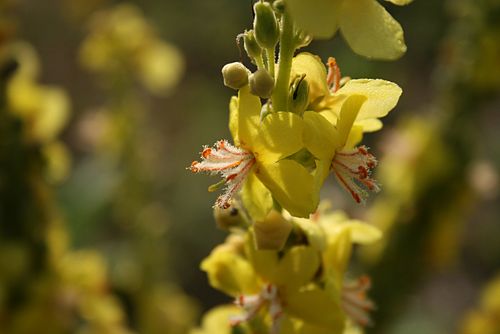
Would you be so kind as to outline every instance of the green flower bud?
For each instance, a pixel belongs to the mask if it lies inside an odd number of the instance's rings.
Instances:
[[[309,99],[309,86],[307,80],[305,80],[305,74],[296,77],[293,81],[290,87],[289,97],[289,101],[288,103],[290,111],[297,114],[301,115],[306,109],[308,105]]]
[[[254,26],[255,36],[256,40],[261,47],[265,49],[273,49],[276,45],[279,39],[280,32],[278,22],[276,18],[275,14],[270,4],[266,2],[258,1],[254,6],[255,15],[254,22]]]
[[[242,63],[238,62],[234,62],[225,65],[222,69],[222,73],[224,82],[224,85],[228,87],[236,90],[242,88],[248,84],[248,77],[251,73]]]
[[[223,209],[218,207],[214,207],[213,215],[216,222],[217,227],[223,230],[230,230],[234,228],[240,227],[244,225],[242,218],[238,209],[234,207],[231,207],[227,209]]]
[[[269,98],[272,94],[274,87],[274,80],[270,74],[264,69],[260,69],[250,75],[249,79],[250,91],[252,94],[258,96],[262,98]]]
[[[249,30],[251,31],[246,31],[243,35],[244,47],[249,57],[253,60],[258,59],[262,54],[262,49],[259,45],[256,40],[255,35],[253,30]]]
[[[272,210],[266,217],[264,220],[256,221],[253,226],[253,230],[255,238],[255,245],[257,250],[281,250],[284,246],[293,227],[291,223],[287,220],[276,210]]]

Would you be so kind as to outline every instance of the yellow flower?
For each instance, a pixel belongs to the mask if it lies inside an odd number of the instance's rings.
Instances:
[[[315,294],[299,294],[296,301],[293,297],[298,291],[313,281],[321,263],[319,252],[311,246],[303,245],[295,245],[283,252],[282,256],[276,251],[260,251],[255,248],[254,240],[250,232],[245,241],[244,250],[228,245],[214,249],[208,258],[202,262],[201,268],[207,272],[211,285],[235,297],[237,305],[244,309],[245,313],[237,312],[229,320],[232,326],[237,326],[252,320],[257,316],[263,316],[271,321],[271,333],[276,333],[280,325],[289,326],[289,317],[297,317],[306,316],[303,320],[307,321],[311,316],[311,302],[317,302],[321,304],[321,300],[313,301],[309,298],[315,298]],[[324,314],[319,320],[319,325],[335,329],[343,326],[343,316],[339,309],[324,305],[328,307],[320,314]],[[305,297],[309,301],[308,308],[304,310],[298,306]]]
[[[314,298],[324,302],[327,308],[341,307],[341,314],[347,314],[352,321],[359,325],[364,326],[370,324],[370,318],[368,312],[372,310],[374,306],[372,302],[366,298],[365,294],[370,287],[370,280],[365,275],[354,281],[345,281],[345,274],[351,255],[353,243],[364,245],[373,243],[379,240],[381,236],[381,232],[373,226],[357,220],[351,220],[342,212],[326,213],[327,206],[320,207],[318,213],[312,216],[312,219],[304,219],[294,218],[294,222],[300,226],[301,230],[305,232],[308,242],[321,253],[322,267],[320,280],[322,284],[305,291],[310,295],[314,291]],[[291,303],[300,309],[306,307],[303,298],[299,298],[304,292],[300,291],[291,297]],[[309,332],[316,333],[313,329],[319,324],[319,319],[311,319],[311,323],[303,325]],[[317,318],[321,314],[316,314]]]
[[[214,249],[208,258],[203,261],[201,267],[207,273],[212,286],[236,298],[236,304],[243,308],[245,312],[230,319],[233,326],[242,324],[261,316],[271,323],[272,333],[278,333],[276,328],[280,326],[288,328],[288,333],[321,333],[328,330],[332,332],[341,332],[346,323],[346,315],[359,325],[367,325],[370,321],[368,313],[373,307],[373,303],[364,296],[371,284],[366,276],[354,281],[344,281],[344,276],[351,253],[353,243],[368,244],[378,240],[381,235],[379,230],[363,222],[350,220],[341,212],[327,213],[322,208],[311,219],[284,217],[295,224],[295,240],[307,241],[291,245],[280,251],[257,250],[252,230],[245,238],[241,235],[233,235],[221,246]]]
[[[230,120],[229,125],[236,147],[224,140],[218,141],[214,148],[206,147],[201,154],[202,162],[194,161],[190,168],[194,172],[204,171],[214,173],[220,173],[224,179],[222,183],[226,183],[226,191],[217,200],[215,205],[224,208],[229,207],[233,196],[244,186],[244,191],[242,195],[246,207],[255,219],[263,219],[273,206],[272,196],[284,208],[295,216],[306,217],[315,210],[319,201],[319,187],[313,175],[307,168],[296,161],[288,158],[303,148],[302,138],[304,127],[304,120],[298,115],[287,112],[270,113],[261,120],[261,103],[259,98],[250,94],[248,85],[240,90],[237,98],[233,97],[230,104]]]
[[[299,27],[318,38],[331,38],[339,29],[354,52],[370,58],[385,59],[397,59],[406,52],[406,46],[404,40],[403,31],[399,23],[375,0],[286,0],[287,9]],[[412,0],[386,0],[398,5],[407,5]]]
[[[317,182],[321,184],[331,170],[335,175],[341,185],[352,195],[356,202],[362,202],[367,195],[367,191],[379,191],[378,185],[370,176],[371,170],[376,166],[377,162],[364,146],[355,147],[361,141],[363,132],[375,131],[381,128],[382,124],[378,118],[385,116],[396,104],[402,91],[397,85],[387,81],[363,79],[349,81],[340,88],[340,72],[333,58],[329,60],[329,73],[319,58],[307,53],[301,53],[294,58],[292,65],[292,75],[304,75],[310,87],[310,100],[307,110],[303,116],[305,125],[304,132],[304,145],[318,160],[319,167],[316,176],[321,179]]]

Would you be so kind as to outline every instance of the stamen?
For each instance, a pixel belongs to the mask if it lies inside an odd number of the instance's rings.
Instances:
[[[336,153],[331,165],[332,170],[340,184],[350,193],[354,200],[358,203],[364,202],[368,195],[368,191],[377,192],[381,189],[376,181],[370,177],[372,170],[377,164],[376,158],[368,152],[368,148],[364,146],[361,146],[353,149],[344,149]]]
[[[244,314],[233,316],[230,319],[230,325],[235,326],[254,318],[260,310],[267,306],[270,317],[272,319],[271,334],[278,334],[280,330],[281,320],[283,313],[281,302],[278,294],[278,290],[276,286],[271,284],[268,284],[263,287],[260,293],[256,295],[246,296],[243,295],[238,297],[235,301],[236,305],[241,307],[245,310]]]
[[[349,316],[353,321],[362,326],[368,326],[372,324],[369,314],[369,312],[375,309],[374,303],[366,297],[366,292],[371,288],[371,282],[368,276],[361,276],[358,280],[344,283],[342,291],[342,308]]]
[[[335,58],[331,57],[329,57],[327,64],[328,68],[327,81],[331,93],[334,93],[340,89],[340,85],[341,75],[340,69],[337,64]]]
[[[212,174],[220,174],[223,178],[222,182],[226,184],[225,192],[216,199],[215,206],[226,209],[230,206],[232,197],[241,189],[243,183],[255,162],[254,154],[246,150],[238,148],[230,144],[225,140],[221,140],[216,143],[214,148],[205,147],[201,153],[201,161],[194,161],[189,168],[193,173],[208,172]],[[216,189],[220,183],[218,183],[212,187],[208,189]]]

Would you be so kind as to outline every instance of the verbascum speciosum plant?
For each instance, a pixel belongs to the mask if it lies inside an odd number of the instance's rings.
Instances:
[[[229,106],[229,128],[234,140],[221,139],[212,146],[204,146],[199,161],[194,161],[189,168],[194,173],[206,172],[223,176],[221,181],[209,187],[209,191],[224,190],[214,203],[214,215],[218,226],[231,231],[225,243],[216,247],[201,265],[213,287],[235,298],[235,305],[218,307],[207,313],[200,327],[191,333],[352,333],[371,323],[369,313],[375,305],[366,295],[371,283],[368,277],[349,278],[346,274],[353,244],[370,244],[382,237],[380,231],[366,223],[351,220],[342,213],[328,210],[320,202],[320,188],[331,173],[338,182],[357,203],[363,203],[370,192],[379,192],[380,186],[370,175],[378,162],[366,146],[360,144],[364,133],[380,130],[383,126],[380,120],[396,106],[402,91],[396,84],[383,80],[342,78],[338,64],[334,58],[329,58],[326,64],[317,56],[305,52],[296,54],[297,50],[308,45],[316,37],[332,37],[337,29],[337,21],[330,21],[329,33],[317,32],[315,24],[309,25],[315,16],[327,15],[325,8],[332,4],[336,11],[330,14],[342,16],[341,31],[349,30],[348,40],[356,51],[368,57],[392,59],[401,56],[405,49],[400,27],[375,0],[365,1],[373,11],[357,10],[345,1],[290,1],[255,2],[253,28],[237,36],[256,69],[252,72],[242,63],[228,63],[222,70],[225,85],[238,91],[237,96],[232,97]],[[370,28],[380,40],[371,54],[365,30]],[[358,30],[349,29],[348,20],[361,20],[363,24]]]

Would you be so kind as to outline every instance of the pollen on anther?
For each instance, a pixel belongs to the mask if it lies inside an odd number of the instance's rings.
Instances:
[[[210,148],[205,148],[202,152],[202,157],[206,159],[209,157],[212,152],[212,149]]]
[[[199,168],[198,170],[197,165],[200,163],[197,161],[193,161],[191,164],[190,168],[189,168],[192,172],[196,173],[199,172]]]

